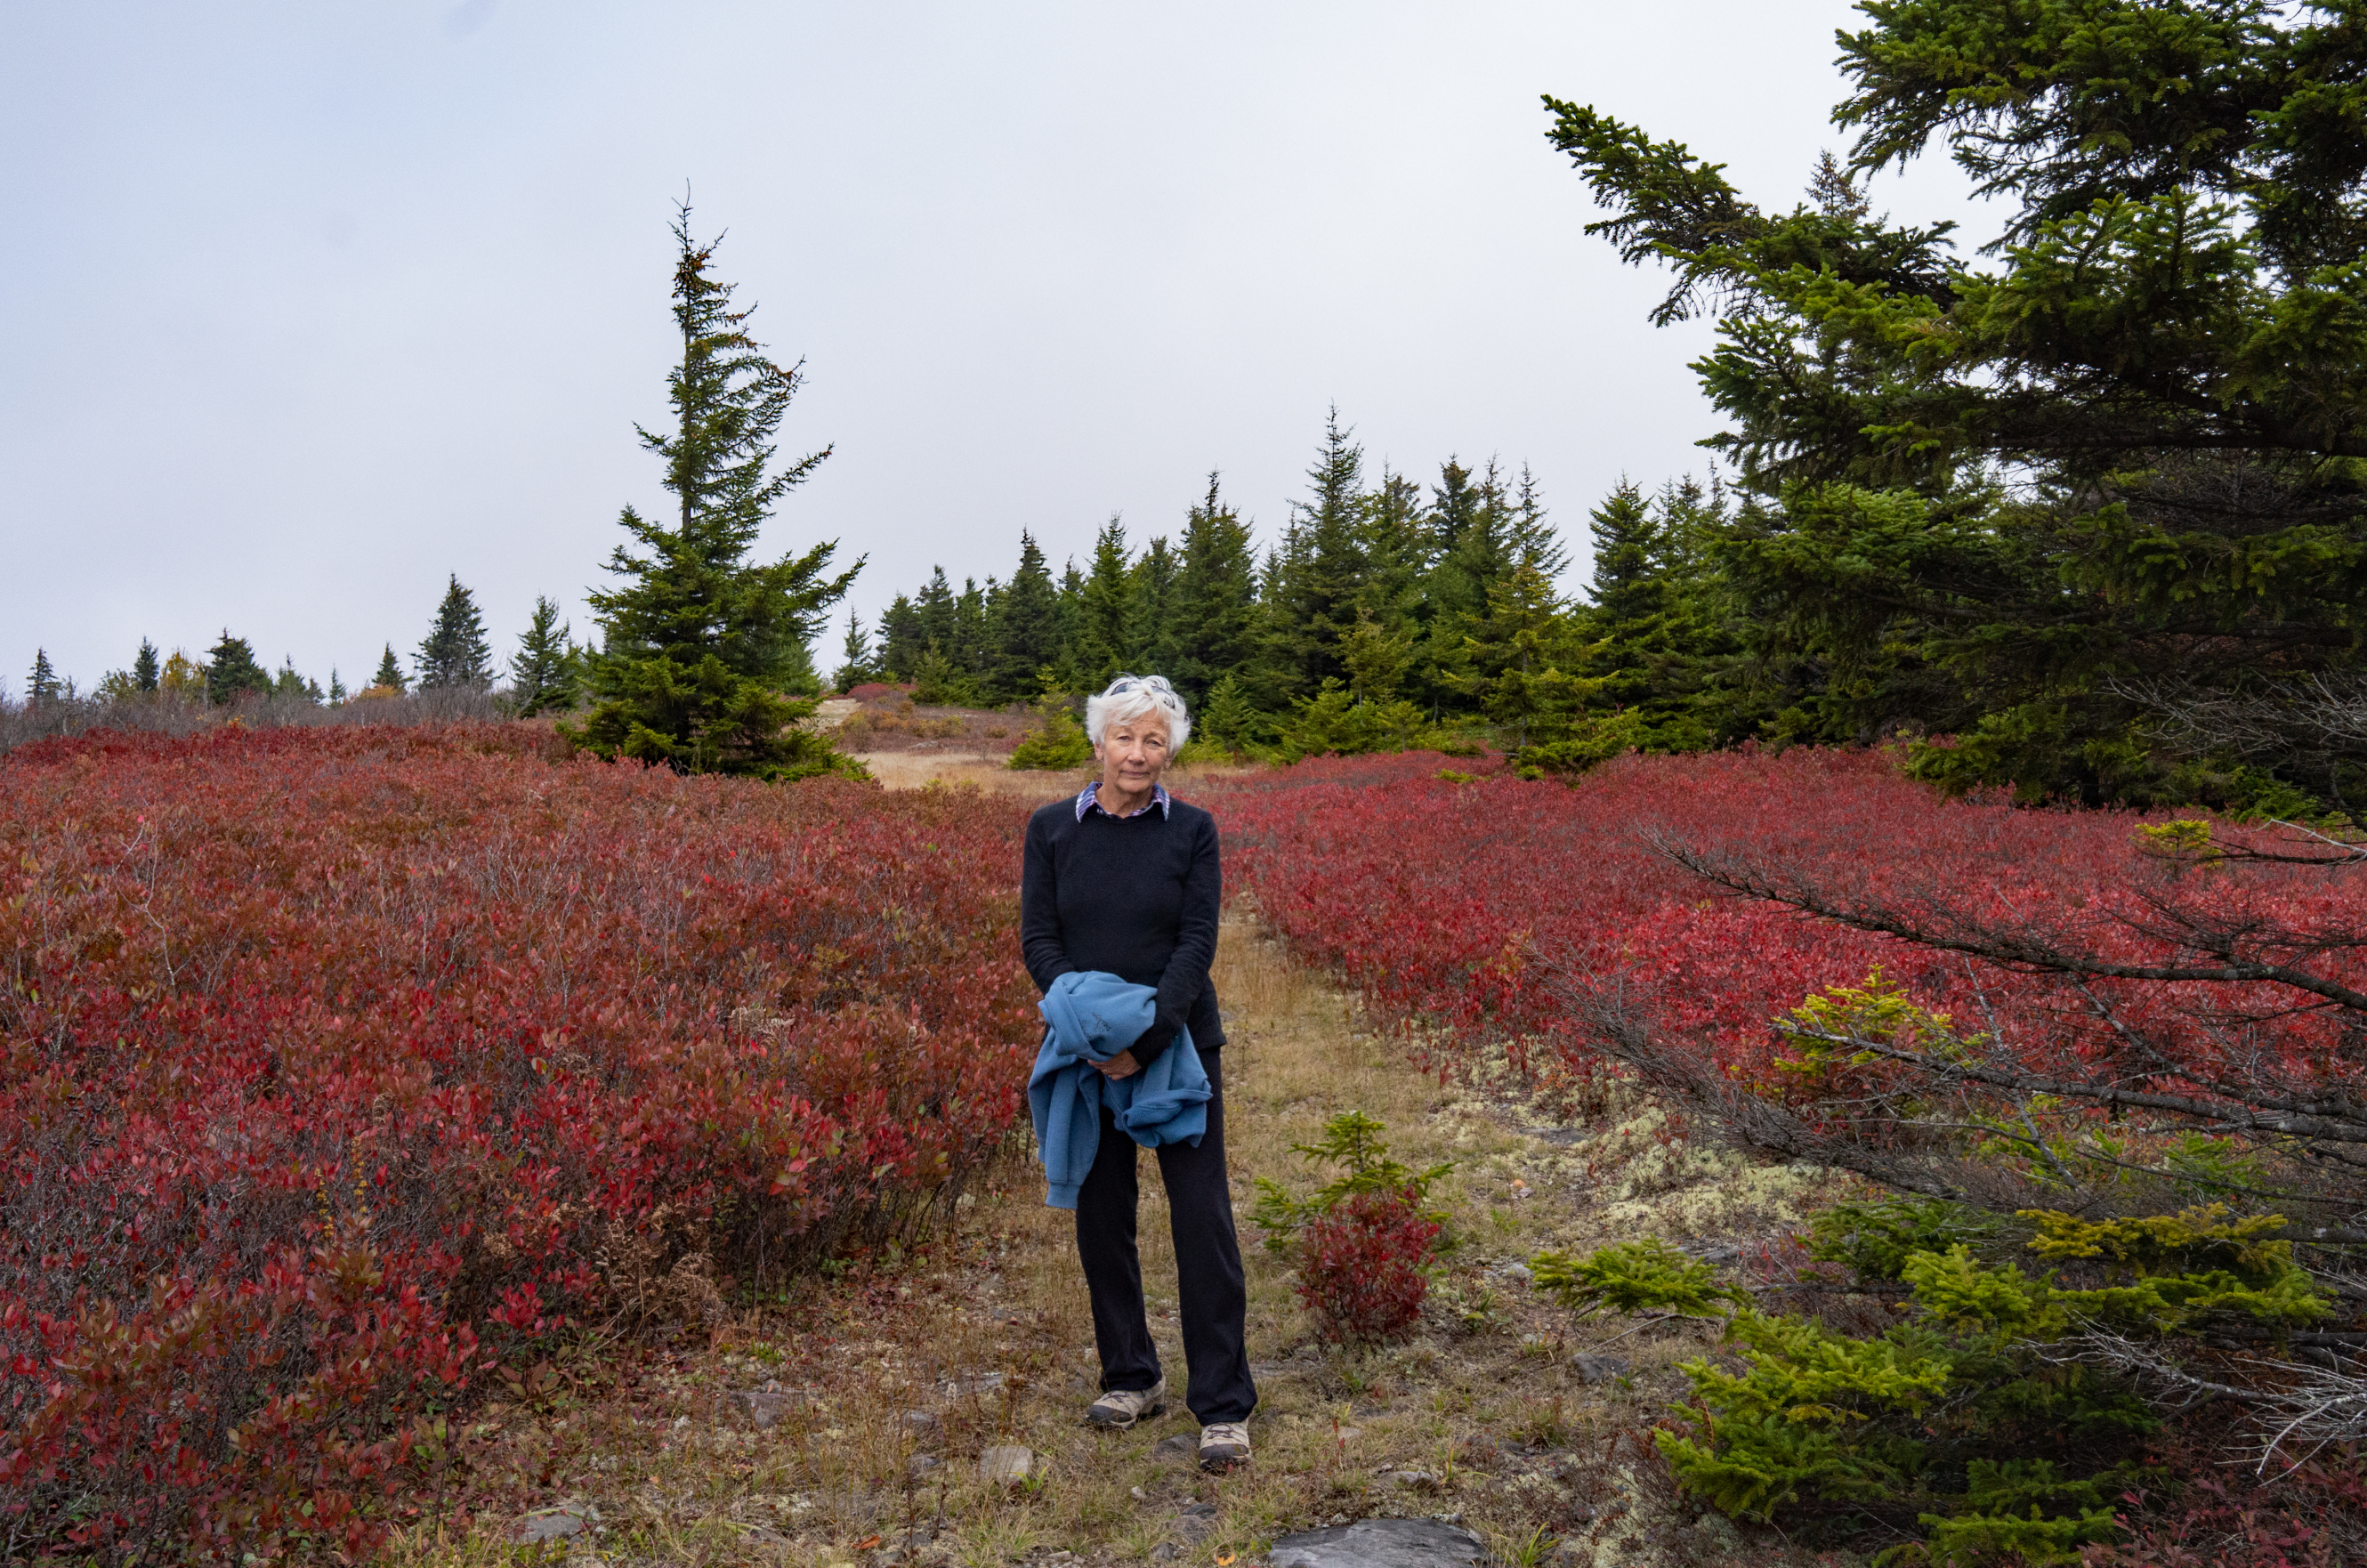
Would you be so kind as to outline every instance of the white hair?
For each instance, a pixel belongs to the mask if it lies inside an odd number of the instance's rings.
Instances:
[[[1088,737],[1096,748],[1101,746],[1111,723],[1125,723],[1156,711],[1165,720],[1171,756],[1184,749],[1192,726],[1185,704],[1164,677],[1155,676],[1140,677],[1121,673],[1102,692],[1087,698],[1085,722]]]

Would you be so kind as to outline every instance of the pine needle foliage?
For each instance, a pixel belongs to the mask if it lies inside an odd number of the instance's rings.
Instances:
[[[243,696],[268,694],[274,687],[273,676],[255,658],[248,640],[234,636],[225,628],[216,644],[208,653],[203,673],[206,700],[216,705],[231,704]]]
[[[1049,697],[1038,705],[1039,722],[1014,751],[1007,765],[1012,769],[1064,771],[1081,767],[1093,757],[1090,740],[1065,700]]]
[[[406,689],[407,678],[390,643],[384,646],[380,662],[371,679],[370,690],[399,694]]]
[[[1344,1167],[1340,1174],[1303,1199],[1293,1198],[1286,1187],[1268,1177],[1256,1177],[1259,1199],[1251,1218],[1265,1233],[1263,1244],[1270,1252],[1290,1251],[1298,1232],[1312,1220],[1329,1214],[1353,1198],[1405,1195],[1417,1206],[1424,1200],[1430,1187],[1455,1168],[1452,1161],[1417,1172],[1388,1156],[1385,1125],[1362,1112],[1352,1110],[1331,1118],[1314,1144],[1292,1144],[1291,1151],[1310,1165]]]
[[[578,653],[572,642],[572,627],[559,622],[559,606],[549,598],[538,596],[528,625],[511,661],[512,694],[522,718],[571,709],[576,703]]]
[[[459,583],[456,573],[448,576],[447,592],[439,603],[432,629],[418,649],[414,668],[420,689],[483,689],[493,683],[492,650],[472,592]]]
[[[1581,1317],[1605,1312],[1722,1318],[1730,1358],[1683,1364],[1693,1397],[1655,1437],[1680,1485],[1730,1516],[1765,1520],[1779,1516],[1845,1538],[1872,1522],[1924,1535],[1876,1558],[1894,1564],[2074,1563],[2082,1547],[2115,1539],[2114,1504],[2143,1471],[2142,1441],[2161,1421],[2121,1376],[2085,1365],[2059,1348],[2099,1331],[2161,1342],[2217,1328],[2281,1335],[2327,1315],[2331,1304],[2293,1259],[2282,1215],[2235,1216],[2215,1203],[2168,1216],[2095,1221],[2056,1211],[2029,1210],[2011,1222],[1939,1200],[1886,1199],[1837,1203],[1812,1221],[1810,1257],[1845,1269],[1851,1288],[1897,1298],[1908,1316],[1883,1334],[1851,1334],[1813,1317],[1761,1311],[1751,1293],[1658,1239],[1607,1245],[1581,1257],[1542,1252],[1531,1262],[1538,1286]],[[2027,1268],[2023,1255],[2057,1267]]]
[[[678,509],[671,522],[645,517],[629,505],[618,520],[629,538],[607,562],[617,585],[587,596],[603,631],[602,646],[585,659],[585,682],[594,705],[582,723],[561,723],[560,732],[581,748],[607,758],[628,757],[687,772],[725,772],[782,781],[829,773],[861,776],[861,767],[803,725],[816,709],[810,642],[863,564],[831,575],[835,542],[826,541],[769,563],[751,560],[775,506],[829,455],[828,448],[776,467],[776,433],[800,383],[801,366],[776,364],[746,329],[752,309],[732,308],[732,287],[713,276],[715,244],[694,242],[686,201],[672,227],[678,246],[672,309],[681,338],[681,359],[668,378],[675,425],[671,433],[638,429],[643,448],[661,458]]]

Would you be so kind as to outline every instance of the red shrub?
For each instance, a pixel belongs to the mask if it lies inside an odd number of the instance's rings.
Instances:
[[[1399,1193],[1356,1193],[1305,1224],[1297,1237],[1296,1290],[1316,1320],[1319,1337],[1331,1343],[1383,1344],[1402,1341],[1413,1333],[1426,1291],[1427,1277],[1422,1268],[1442,1226],[1421,1211],[1418,1194],[1410,1188]]]
[[[2074,1077],[2138,1036],[2196,1084],[2270,1074],[2355,1101],[2367,1095],[2367,1060],[2345,1038],[2352,1020],[2293,981],[2098,979],[2078,986],[2013,962],[1992,962],[1723,892],[1669,858],[1673,846],[1758,879],[1815,889],[1840,907],[1919,918],[1945,935],[1973,927],[2143,968],[2235,965],[2354,993],[2367,987],[2361,879],[2305,866],[2250,865],[2237,874],[2164,861],[2137,843],[2135,813],[2019,810],[2000,799],[1948,801],[1897,775],[1882,755],[1795,750],[1620,759],[1570,787],[1498,775],[1463,783],[1437,776],[1444,759],[1422,756],[1308,761],[1268,782],[1230,786],[1220,802],[1232,881],[1303,958],[1345,974],[1382,1017],[1445,1027],[1433,1050],[1486,1039],[1546,1051],[1584,1072],[1596,1061],[1590,1020],[1569,1004],[1569,977],[1615,994],[1657,1035],[1758,1093],[1795,1103],[1856,1089],[1798,1072],[1800,1048],[1768,1026],[1774,1016],[1824,987],[1862,983],[1875,964],[1916,1002],[2012,1044],[2023,1062]]]
[[[1018,812],[991,800],[894,795],[832,780],[780,789],[545,757],[539,731],[482,727],[90,737],[23,748],[0,765],[0,1496],[9,1538],[111,1556],[184,1536],[201,1552],[266,1551],[300,1537],[357,1551],[369,1540],[368,1502],[406,1463],[411,1420],[568,1324],[698,1311],[708,1265],[770,1270],[918,1221],[951,1196],[1018,1114],[1034,996],[1014,958],[1013,879],[978,871],[1015,858]]]

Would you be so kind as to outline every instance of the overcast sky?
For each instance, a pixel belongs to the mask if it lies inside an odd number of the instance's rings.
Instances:
[[[763,338],[810,377],[783,432],[787,450],[836,449],[772,526],[775,554],[826,538],[868,561],[849,604],[867,618],[941,562],[955,577],[1006,574],[1026,527],[1059,565],[1118,511],[1135,540],[1177,530],[1210,469],[1270,540],[1335,403],[1373,459],[1429,478],[1447,454],[1533,466],[1557,521],[1582,542],[1585,510],[1625,473],[1648,484],[1703,465],[1714,420],[1686,368],[1708,330],[1646,325],[1666,277],[1620,267],[1574,171],[1545,141],[1540,93],[1589,102],[1718,160],[1754,199],[1788,208],[1833,131],[1835,29],[1854,17],[1828,0],[1486,0],[1152,6],[559,0],[214,4],[0,0],[0,684],[19,695],[37,644],[86,687],[150,638],[198,653],[226,627],[315,677],[365,676],[388,641],[409,660],[450,572],[473,589],[504,655],[539,593],[561,599],[581,632],[621,506],[663,506],[658,471],[632,427],[665,420],[671,206],[685,186]],[[1930,159],[1874,194],[1900,218],[1957,217],[1987,237],[1954,169]]]

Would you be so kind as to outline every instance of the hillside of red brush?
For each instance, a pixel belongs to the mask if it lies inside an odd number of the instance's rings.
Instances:
[[[910,1226],[952,1197],[1016,1119],[1035,1028],[1034,994],[1016,960],[1012,880],[977,872],[1014,856],[1020,814],[989,799],[897,794],[826,779],[782,789],[558,759],[528,726],[216,733],[190,738],[96,735],[20,749],[0,766],[0,1366],[7,1429],[0,1440],[0,1558],[57,1549],[110,1559],[168,1538],[224,1554],[369,1541],[373,1497],[402,1479],[415,1423],[574,1325],[697,1313],[721,1272],[755,1276]]]
[[[1797,1071],[1796,1050],[1769,1028],[1770,1019],[1825,986],[1862,983],[1875,965],[1920,1003],[2000,1040],[2034,1065],[2086,1073],[2138,1035],[2173,1068],[2201,1082],[2271,1074],[2297,1084],[2367,1090],[2350,1017],[2320,992],[2367,989],[2367,888],[2347,872],[2301,865],[2196,866],[2150,852],[2131,812],[2020,808],[2002,798],[1948,800],[1899,775],[1883,754],[1798,750],[1619,759],[1573,785],[1445,771],[1470,766],[1427,755],[1310,761],[1269,780],[1229,787],[1220,801],[1231,881],[1302,958],[1342,972],[1383,1016],[1437,1027],[1430,1050],[1492,1040],[1588,1071],[1594,1059],[1572,986],[1618,990],[1663,1038],[1711,1058],[1738,1081],[1794,1100],[1836,1087]],[[1775,899],[1735,896],[1671,859],[1671,846],[1769,888],[1809,891],[1830,908],[1916,926],[1942,938],[1976,937],[2146,966],[2247,964],[2295,978],[2235,983],[2065,978],[1798,912]]]

